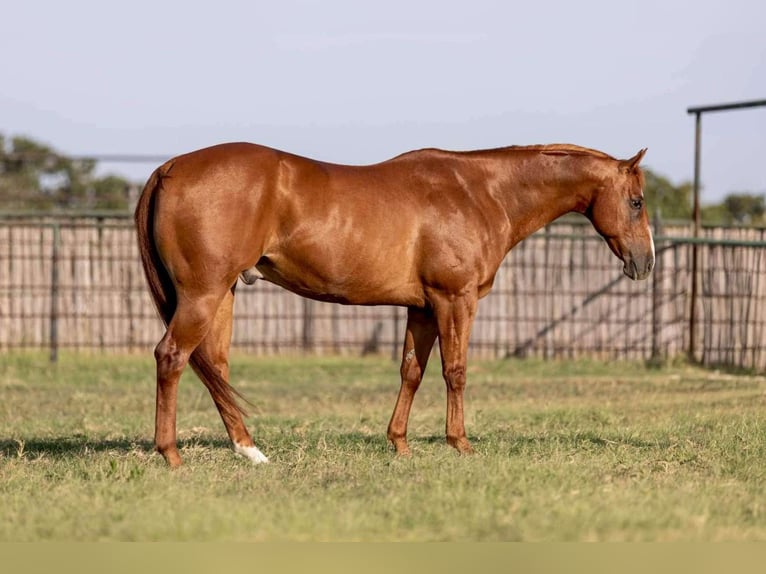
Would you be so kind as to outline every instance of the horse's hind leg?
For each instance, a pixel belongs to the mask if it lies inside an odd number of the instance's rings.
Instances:
[[[155,349],[155,355],[157,367],[157,386],[155,432],[155,446],[171,467],[178,467],[182,461],[176,445],[176,425],[177,391],[179,378],[191,355],[206,335],[216,314],[221,298],[219,294],[208,294],[200,296],[179,296],[177,307],[164,336]]]
[[[210,329],[196,351],[207,355],[225,381],[229,382],[229,352],[232,334],[234,294],[234,286],[226,294],[217,311]],[[215,395],[211,393],[221,416],[236,453],[248,458],[255,464],[268,462],[268,458],[256,447],[249,433],[239,412],[227,413],[217,401]]]

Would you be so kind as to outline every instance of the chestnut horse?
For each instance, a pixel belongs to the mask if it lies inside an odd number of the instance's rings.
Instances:
[[[642,193],[643,175],[638,166],[646,150],[625,161],[601,152],[573,145],[516,146],[482,151],[452,152],[430,149],[410,152],[372,166],[334,165],[243,142],[209,147],[169,160],[151,175],[138,202],[135,215],[141,257],[151,293],[167,330],[156,348],[157,380],[155,444],[171,467],[182,463],[176,444],[176,402],[178,379],[188,361],[207,387],[219,411],[235,451],[257,463],[269,461],[255,445],[244,424],[237,394],[229,385],[229,355],[235,287],[239,277],[248,284],[263,279],[308,298],[345,304],[406,306],[408,313],[401,367],[401,388],[386,435],[400,455],[410,453],[406,438],[410,408],[437,336],[447,394],[446,441],[463,454],[472,451],[464,429],[463,398],[469,337],[479,300],[490,292],[497,269],[510,249],[525,237],[567,212],[585,214],[623,264],[624,273],[634,280],[647,278],[654,264],[654,247]]]

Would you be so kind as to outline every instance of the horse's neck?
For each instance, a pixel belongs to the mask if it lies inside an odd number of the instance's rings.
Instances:
[[[515,158],[511,156],[505,162],[499,161],[495,168],[503,184],[498,198],[505,208],[510,224],[509,249],[528,236],[566,213],[575,212],[584,213],[590,203],[593,186],[592,181],[587,172],[587,161],[566,156],[556,157],[554,162],[543,161],[543,156]]]

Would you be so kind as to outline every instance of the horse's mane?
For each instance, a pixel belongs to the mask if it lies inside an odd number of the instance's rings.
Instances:
[[[442,155],[466,157],[513,153],[536,153],[547,155],[590,157],[617,161],[613,156],[597,150],[573,144],[566,144],[556,143],[554,144],[524,145],[516,145],[487,149],[483,149],[456,151],[445,150],[436,148],[427,148],[409,151],[396,156],[388,161],[394,161],[424,154],[440,156]]]
[[[615,158],[603,152],[593,149],[572,144],[546,144],[544,145],[512,146],[504,149],[523,151],[534,151],[548,155],[588,155],[604,159],[615,159]]]

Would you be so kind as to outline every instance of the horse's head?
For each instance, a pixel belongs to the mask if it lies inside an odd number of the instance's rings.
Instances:
[[[643,186],[644,180],[639,164],[647,149],[642,149],[633,158],[617,162],[616,167],[610,167],[600,179],[601,183],[595,192],[586,213],[599,234],[603,236],[613,253],[623,261],[625,274],[633,280],[648,278],[654,266],[655,256],[653,239],[643,195]]]

